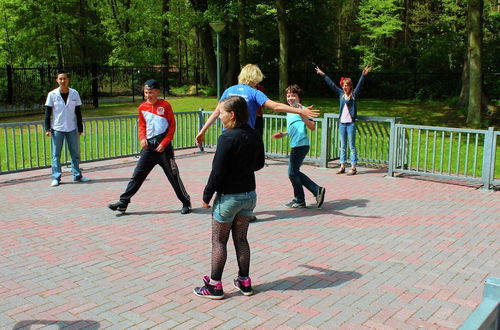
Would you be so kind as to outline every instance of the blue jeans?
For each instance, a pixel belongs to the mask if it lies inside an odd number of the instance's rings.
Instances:
[[[340,151],[340,164],[344,164],[348,161],[346,159],[346,155],[347,139],[349,143],[351,166],[357,164],[357,153],[355,144],[356,128],[355,123],[339,123]]]
[[[304,173],[300,172],[300,166],[302,165],[303,161],[309,150],[310,146],[299,146],[291,149],[289,161],[288,175],[294,190],[294,196],[297,202],[305,202],[305,198],[304,191],[303,187],[305,187],[315,196],[317,195],[319,186],[308,177]]]
[[[55,131],[57,130],[51,130],[51,143],[52,165],[52,175],[53,179],[60,181],[61,177],[61,163],[60,161],[63,144],[65,139],[69,150],[71,158],[71,171],[73,176],[73,180],[77,180],[81,179],[82,175],[81,171],[79,167],[80,158],[79,143],[79,135],[76,129],[69,132]]]
[[[249,192],[231,194],[217,194],[214,202],[212,215],[215,220],[221,223],[232,223],[236,216],[253,217],[253,211],[256,205],[257,196],[255,191],[251,191]]]

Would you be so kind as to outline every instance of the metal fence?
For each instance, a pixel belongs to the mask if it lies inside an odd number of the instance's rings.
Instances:
[[[423,126],[396,124],[394,152],[394,164],[392,168],[394,172],[450,179],[464,180],[481,183],[486,188],[500,183],[495,177],[495,167],[499,163],[497,150],[500,132],[495,132],[492,127],[487,130],[479,130]]]
[[[389,175],[400,173],[429,176],[441,178],[466,180],[482,184],[485,189],[500,184],[500,133],[491,128],[487,130],[478,130],[408,125],[398,123],[399,118],[359,116],[357,122],[356,144],[359,162],[387,166]],[[80,137],[81,162],[136,155],[140,152],[137,134],[137,116],[102,117],[84,119],[85,134]],[[43,121],[22,123],[0,124],[0,140],[4,140],[3,149],[0,145],[0,174],[50,166],[50,139],[44,136]],[[305,160],[326,167],[333,161],[339,158],[338,114],[325,114],[323,118],[315,118],[316,129],[312,131],[308,130],[311,146]],[[177,125],[176,133],[173,142],[174,149],[196,148],[195,135],[213,112],[200,110],[196,111],[175,113]],[[287,157],[289,153],[289,139],[271,139],[272,134],[278,131],[286,131],[286,117],[279,115],[264,115],[264,133],[263,138],[267,157]],[[215,148],[223,127],[218,120],[205,134],[205,148]],[[65,148],[61,161],[68,164],[70,160],[68,153]]]

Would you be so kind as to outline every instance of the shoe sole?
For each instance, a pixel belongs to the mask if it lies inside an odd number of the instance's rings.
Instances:
[[[193,289],[193,293],[199,297],[215,300],[220,300],[224,298],[224,295],[220,296],[205,295],[201,295],[197,293],[195,289]]]
[[[253,295],[253,290],[249,292],[245,292],[241,290],[241,288],[237,286],[237,285],[233,283],[233,286],[241,292],[239,293],[241,293],[246,296],[249,296]]]

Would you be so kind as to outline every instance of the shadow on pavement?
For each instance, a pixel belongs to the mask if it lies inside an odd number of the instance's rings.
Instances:
[[[294,219],[302,217],[308,217],[320,214],[328,214],[354,218],[358,217],[367,218],[380,218],[380,216],[372,216],[348,214],[338,211],[353,208],[365,208],[370,200],[362,199],[351,200],[343,199],[341,200],[326,201],[320,209],[315,208],[314,205],[310,205],[306,208],[294,209],[283,206],[284,210],[262,211],[254,212],[254,214],[258,219],[253,222],[263,222],[284,219]]]
[[[69,327],[75,329],[96,330],[100,328],[100,323],[95,321],[89,320],[68,321],[56,320],[28,320],[24,321],[21,321],[14,325],[13,330],[27,330],[34,329],[38,329],[45,326],[48,326],[52,329],[64,329]]]
[[[306,290],[307,289],[322,289],[330,287],[334,287],[342,285],[347,282],[361,278],[363,274],[351,271],[339,271],[306,265],[299,265],[299,267],[303,267],[318,271],[318,273],[313,275],[303,275],[286,277],[275,281],[261,284],[254,287],[257,292],[272,291]]]

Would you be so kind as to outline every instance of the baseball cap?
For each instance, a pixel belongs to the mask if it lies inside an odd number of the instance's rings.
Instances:
[[[148,79],[144,84],[144,86],[148,89],[160,89],[160,85],[159,84],[156,80],[152,79]]]

